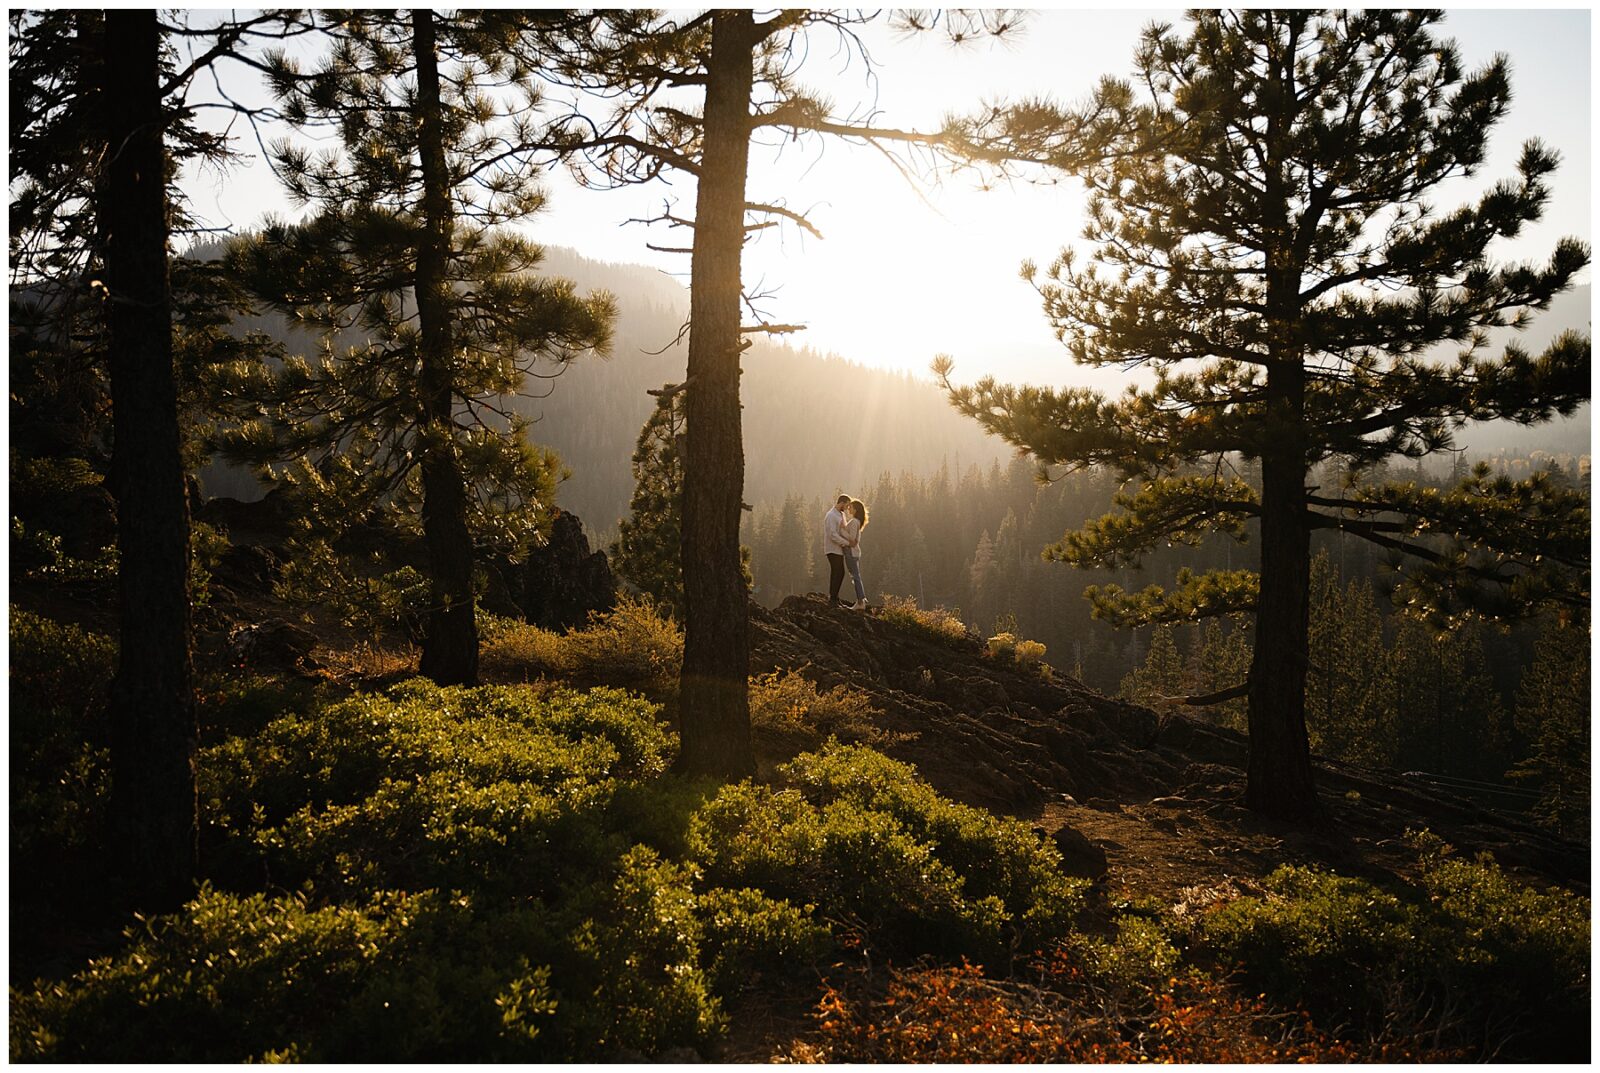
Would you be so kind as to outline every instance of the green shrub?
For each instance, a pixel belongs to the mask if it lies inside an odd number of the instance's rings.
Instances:
[[[70,624],[59,623],[11,605],[9,613],[11,704],[24,703],[78,724],[104,702],[115,667],[117,648],[112,639]]]
[[[753,888],[712,888],[699,897],[699,906],[707,966],[723,994],[754,984],[764,974],[777,974],[809,965],[824,954],[831,944],[830,929],[812,919],[813,905],[797,906],[780,899],[774,899]]]
[[[867,748],[830,746],[819,752],[802,755],[780,770],[814,802],[823,805],[842,800],[887,813],[964,877],[966,894],[973,897],[998,896],[1007,912],[1031,939],[1041,940],[1066,933],[1087,884],[1061,874],[1059,851],[1040,841],[1028,824],[945,799],[917,775],[914,768]]]
[[[783,789],[745,784],[726,788],[696,816],[690,830],[691,856],[705,868],[708,881],[725,887],[749,886],[790,901],[815,901],[824,917],[857,920],[875,942],[899,953],[965,953],[984,958],[1004,957],[1014,939],[1035,944],[1064,934],[1079,906],[1083,885],[1058,873],[1059,855],[1036,838],[1027,826],[947,801],[916,777],[912,769],[865,748],[833,745],[779,768],[794,787]]]
[[[503,681],[526,681],[545,675],[618,685],[668,687],[676,681],[682,659],[683,633],[670,615],[662,613],[650,600],[622,596],[611,611],[593,615],[585,628],[562,634],[506,619],[493,620],[483,642],[481,657],[484,676]]]
[[[1281,867],[1266,880],[1266,896],[1238,898],[1203,914],[1196,929],[1197,950],[1241,966],[1247,980],[1280,1002],[1302,1006],[1324,1023],[1350,1022],[1358,1032],[1434,1032],[1487,1057],[1531,1059],[1570,1057],[1587,1049],[1589,906],[1587,900],[1562,891],[1542,893],[1511,880],[1486,855],[1471,863],[1446,857],[1436,841],[1427,842],[1419,886],[1391,891],[1361,880],[1298,867]]]
[[[661,774],[668,763],[673,739],[656,721],[654,705],[613,689],[534,691],[509,687],[441,688],[416,678],[380,694],[357,695],[309,715],[291,714],[274,721],[258,735],[223,742],[201,753],[198,778],[208,820],[233,846],[226,852],[247,853],[240,840],[257,846],[281,881],[315,878],[338,889],[486,887],[527,893],[556,874],[567,855],[599,852],[594,817],[622,781]]]
[[[1427,899],[1420,904],[1440,950],[1421,970],[1438,972],[1450,997],[1470,1001],[1477,1026],[1489,1040],[1505,1039],[1511,1056],[1530,1060],[1567,1061],[1588,1051],[1590,995],[1590,900],[1557,888],[1542,892],[1512,879],[1485,853],[1470,862],[1450,856],[1450,847],[1426,834],[1416,837],[1423,855],[1420,886]]]
[[[664,861],[650,848],[636,845],[622,856],[618,875],[604,893],[574,901],[578,906],[598,904],[599,912],[571,929],[571,980],[557,985],[572,999],[570,1015],[561,1026],[566,1053],[579,1059],[614,1055],[623,1048],[652,1056],[671,1046],[704,1044],[723,1027],[723,1016],[700,957],[701,925],[687,867]]]
[[[36,854],[70,852],[96,844],[103,821],[109,778],[108,730],[103,712],[116,660],[116,643],[102,635],[42,617],[12,605],[10,609],[10,646],[11,850],[15,858],[32,859]]]
[[[1267,898],[1243,897],[1221,904],[1199,919],[1201,947],[1242,965],[1253,984],[1287,1004],[1304,1006],[1320,1017],[1354,1016],[1360,1024],[1376,1024],[1381,1018],[1381,1005],[1406,968],[1402,957],[1412,942],[1418,921],[1415,910],[1393,895],[1366,881],[1296,866],[1282,866],[1266,879]]]
[[[782,769],[789,787],[724,785],[665,776],[674,743],[645,699],[610,688],[443,688],[419,680],[278,716],[256,732],[223,740],[201,752],[202,815],[215,843],[206,867],[241,887],[261,877],[296,897],[205,890],[183,910],[130,931],[125,949],[66,979],[14,991],[11,1045],[13,1059],[198,1061],[607,1060],[702,1046],[723,1029],[722,998],[762,978],[813,966],[836,943],[830,928],[839,921],[895,956],[934,952],[1003,959],[1019,946],[1061,937],[1077,907],[1082,886],[1055,873],[1056,855],[1023,826],[942,800],[908,768],[862,747],[831,746]]]
[[[984,656],[999,663],[1039,675],[1048,680],[1052,674],[1052,668],[1042,660],[1047,650],[1044,644],[1031,640],[1018,640],[1011,632],[1001,632],[989,638],[985,645]]]
[[[794,732],[814,745],[829,737],[884,747],[916,736],[886,731],[877,726],[875,720],[883,715],[864,693],[840,685],[823,693],[799,671],[776,671],[751,679],[749,690],[752,727]]]
[[[913,597],[885,596],[883,609],[877,614],[879,618],[927,639],[941,643],[964,642],[968,637],[967,626],[959,619],[959,612],[942,608],[920,609]]]
[[[525,1061],[543,1057],[539,1010],[549,1008],[548,971],[529,967],[524,951],[538,947],[542,928],[538,915],[527,911],[480,914],[467,897],[383,892],[355,905],[313,907],[294,897],[243,896],[206,889],[180,912],[129,930],[129,946],[115,957],[98,959],[69,981],[12,992],[11,1058],[23,1061],[237,1062],[254,1059],[336,1062],[458,1059],[464,1054]]]
[[[230,672],[202,677],[196,692],[197,716],[203,740],[216,741],[232,736],[255,734],[275,719],[290,713],[309,711],[314,701],[314,688],[304,680],[288,680],[243,672]]]
[[[1118,994],[1129,994],[1141,989],[1160,990],[1180,968],[1182,955],[1165,928],[1157,921],[1133,914],[1122,914],[1115,918],[1112,934],[1105,937],[1087,934],[1074,934],[1068,941],[1068,949],[1077,956],[1077,962],[1085,966],[1098,984]]]

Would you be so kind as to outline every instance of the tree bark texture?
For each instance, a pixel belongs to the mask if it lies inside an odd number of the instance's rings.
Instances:
[[[1277,445],[1263,452],[1260,530],[1260,577],[1254,648],[1249,680],[1248,705],[1249,758],[1246,803],[1253,811],[1297,822],[1317,817],[1319,810],[1311,765],[1305,711],[1309,621],[1310,542],[1305,489],[1306,469],[1299,431],[1305,376],[1297,361],[1273,366],[1268,373],[1269,422],[1283,434],[1270,437]]]
[[[134,906],[149,910],[176,908],[192,893],[197,863],[197,807],[194,764],[198,735],[192,684],[189,518],[182,467],[169,305],[166,170],[158,62],[160,38],[154,10],[107,10],[103,54],[107,158],[100,190],[114,439],[112,482],[118,505],[120,650],[110,701],[113,833]]]
[[[749,10],[715,12],[704,111],[704,140],[697,194],[691,273],[690,337],[687,373],[682,548],[685,607],[685,649],[680,680],[681,748],[678,767],[685,772],[739,779],[754,773],[747,686],[749,655],[747,595],[740,566],[739,537],[744,470],[740,394],[742,338],[740,332],[741,264],[750,128],[749,103],[753,85],[754,16]]]
[[[420,465],[423,487],[423,528],[430,566],[430,606],[419,671],[441,685],[475,684],[478,673],[478,640],[472,584],[473,546],[467,522],[466,490],[454,434],[453,336],[446,275],[452,227],[452,211],[445,154],[435,26],[431,9],[415,9],[412,14],[417,70],[420,166],[423,183],[422,215],[425,229],[418,253],[415,289],[420,325],[420,400],[425,427]]]

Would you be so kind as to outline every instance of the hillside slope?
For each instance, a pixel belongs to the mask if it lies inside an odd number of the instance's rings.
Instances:
[[[822,688],[841,686],[864,693],[882,713],[882,729],[916,737],[884,750],[914,765],[938,790],[958,800],[1032,820],[1091,868],[1103,850],[1108,885],[1172,899],[1186,889],[1261,877],[1282,863],[1318,864],[1356,875],[1406,874],[1416,860],[1401,838],[1408,829],[1428,829],[1465,853],[1491,851],[1501,864],[1532,879],[1587,892],[1589,848],[1560,840],[1511,816],[1392,773],[1319,759],[1316,769],[1328,823],[1312,832],[1260,818],[1242,807],[1247,747],[1244,736],[1184,713],[1166,715],[1097,694],[1057,671],[1049,680],[986,657],[978,640],[934,641],[873,614],[830,608],[821,596],[792,596],[772,611],[752,605],[752,673],[799,668]]]

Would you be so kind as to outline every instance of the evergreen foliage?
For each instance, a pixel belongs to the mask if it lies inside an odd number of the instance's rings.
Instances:
[[[1588,902],[1560,889],[1546,893],[1515,883],[1486,855],[1470,862],[1452,856],[1450,847],[1424,832],[1418,839],[1423,856],[1417,884],[1389,890],[1366,881],[1297,866],[1282,866],[1267,879],[1264,895],[1235,898],[1199,918],[1193,934],[1198,953],[1243,966],[1251,986],[1310,1010],[1321,1024],[1345,1017],[1358,1033],[1378,1034],[1390,1025],[1400,1025],[1502,1060],[1540,1060],[1588,1046]]]
[[[1188,695],[1188,678],[1184,661],[1175,643],[1172,627],[1164,624],[1154,628],[1144,664],[1125,677],[1118,694],[1124,698],[1150,706],[1163,706],[1170,701]]]
[[[14,1059],[103,1061],[132,1054],[163,1060],[602,1060],[706,1045],[726,1028],[723,1000],[763,978],[784,978],[853,942],[887,950],[1003,953],[1016,926],[1031,939],[1065,934],[1083,885],[1060,875],[1056,855],[1027,826],[941,799],[907,767],[864,748],[835,746],[799,757],[785,770],[799,790],[714,785],[665,775],[674,744],[652,704],[621,690],[511,687],[448,688],[419,679],[290,714],[203,750],[200,763],[214,882],[180,910],[129,930],[125,946],[67,978],[14,991],[11,1048]],[[781,843],[769,838],[775,808],[803,815]],[[257,892],[263,874],[295,894]]]
[[[631,461],[635,485],[630,504],[630,517],[620,521],[615,562],[616,571],[682,619],[684,614],[681,548],[683,470],[681,448],[684,426],[684,395],[667,384],[657,395],[656,407],[640,432]]]
[[[1590,667],[1591,637],[1587,615],[1579,615],[1567,620],[1553,619],[1547,623],[1535,649],[1534,663],[1523,679],[1515,709],[1516,728],[1531,741],[1530,754],[1512,769],[1512,777],[1534,780],[1540,796],[1533,813],[1543,823],[1569,837],[1587,841],[1590,831],[1590,714],[1591,710]]]
[[[1535,141],[1524,146],[1517,175],[1455,211],[1434,215],[1429,199],[1446,181],[1479,173],[1488,133],[1511,99],[1506,58],[1464,75],[1454,45],[1435,36],[1438,12],[1196,11],[1187,36],[1159,23],[1146,31],[1135,57],[1145,100],[1129,84],[1107,80],[1083,112],[1025,106],[952,129],[978,153],[1035,159],[1079,173],[1090,188],[1088,239],[1098,246],[1087,265],[1066,251],[1038,284],[1048,318],[1078,363],[1150,366],[1156,382],[1113,399],[1089,391],[950,384],[947,358],[937,365],[956,407],[1049,466],[1105,465],[1138,483],[1111,514],[1062,539],[1049,554],[1076,565],[1132,565],[1165,541],[1192,542],[1208,531],[1241,537],[1252,520],[1262,548],[1259,570],[1181,577],[1172,592],[1154,586],[1132,598],[1102,589],[1096,609],[1127,624],[1253,610],[1258,619],[1250,698],[1252,807],[1289,816],[1315,813],[1304,723],[1310,535],[1333,528],[1378,544],[1400,557],[1403,600],[1432,608],[1446,620],[1527,615],[1548,604],[1587,604],[1589,515],[1585,499],[1539,475],[1519,483],[1477,472],[1442,492],[1398,481],[1308,492],[1308,472],[1326,458],[1343,458],[1357,471],[1396,456],[1416,459],[1447,448],[1465,421],[1502,418],[1529,424],[1570,412],[1589,395],[1589,340],[1566,334],[1536,357],[1515,346],[1488,357],[1486,329],[1525,323],[1589,263],[1585,244],[1563,238],[1544,265],[1495,265],[1489,247],[1541,216],[1556,155]],[[1261,460],[1259,487],[1234,475],[1239,458]],[[1464,347],[1454,362],[1429,357],[1440,342]]]
[[[528,547],[551,508],[558,463],[526,438],[528,422],[505,407],[542,362],[553,369],[587,351],[607,348],[614,303],[606,294],[580,298],[568,283],[535,275],[542,251],[511,229],[543,207],[534,167],[518,146],[538,94],[497,33],[504,28],[492,12],[437,19],[425,12],[412,17],[383,13],[308,15],[331,48],[308,73],[282,51],[269,57],[271,83],[287,118],[307,129],[330,128],[342,139],[339,149],[316,155],[289,139],[274,145],[275,164],[291,195],[317,211],[299,224],[274,223],[230,248],[226,262],[260,301],[323,332],[320,353],[281,362],[237,362],[218,378],[218,395],[237,424],[217,437],[224,452],[288,484],[311,505],[308,544],[335,544],[351,527],[375,519],[424,532],[432,588],[422,660],[445,678],[471,680],[476,672],[471,563],[489,547],[514,554]],[[341,349],[340,331],[352,331],[363,341]]]

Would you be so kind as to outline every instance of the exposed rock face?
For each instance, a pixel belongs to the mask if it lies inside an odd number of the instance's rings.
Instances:
[[[248,502],[226,497],[216,497],[206,500],[195,513],[195,519],[225,530],[234,545],[277,545],[287,538],[290,532],[291,508],[286,494],[279,489],[274,489],[261,499]]]
[[[1175,749],[1158,740],[1159,718],[1150,710],[1100,696],[1070,677],[1056,673],[1051,679],[986,658],[976,641],[945,642],[926,639],[872,615],[833,609],[816,596],[791,596],[775,612],[752,605],[752,674],[807,665],[806,675],[824,689],[840,685],[867,690],[884,715],[883,729],[919,736],[888,751],[914,764],[945,792],[975,805],[1011,811],[1068,793],[1081,800],[1096,797],[1152,797],[1171,790],[1197,753],[1224,758],[1242,770],[1246,754],[1240,736],[1190,719],[1176,737],[1182,743]]]
[[[1037,817],[1064,853],[1066,869],[1092,879],[1105,870],[1108,849],[1113,870],[1135,863],[1140,849],[1123,840],[1123,832],[1186,838],[1185,850],[1226,872],[1241,860],[1214,855],[1226,844],[1279,847],[1259,857],[1263,868],[1293,856],[1359,872],[1402,869],[1413,859],[1401,837],[1407,828],[1427,828],[1465,852],[1490,850],[1501,863],[1587,891],[1589,848],[1553,837],[1521,819],[1394,773],[1318,759],[1313,763],[1328,824],[1310,833],[1255,816],[1242,807],[1248,749],[1244,736],[1185,713],[1165,715],[1096,693],[1059,671],[1048,678],[986,657],[977,640],[934,641],[870,614],[828,607],[825,597],[791,595],[775,611],[751,603],[752,675],[797,668],[824,690],[839,685],[867,693],[884,730],[917,735],[884,751],[913,764],[942,794],[995,811]]]
[[[1069,874],[1093,880],[1101,879],[1107,874],[1108,864],[1106,850],[1070,826],[1061,826],[1051,838],[1062,855],[1062,870]]]
[[[228,653],[235,665],[243,667],[264,667],[281,666],[306,670],[314,669],[318,664],[310,655],[317,642],[316,636],[308,630],[280,619],[269,619],[262,622],[239,626],[230,631],[228,639]]]
[[[562,511],[554,520],[548,544],[532,552],[519,573],[513,596],[528,621],[544,629],[563,631],[584,625],[591,613],[609,610],[615,605],[616,582],[604,551],[591,551],[578,515]]]

